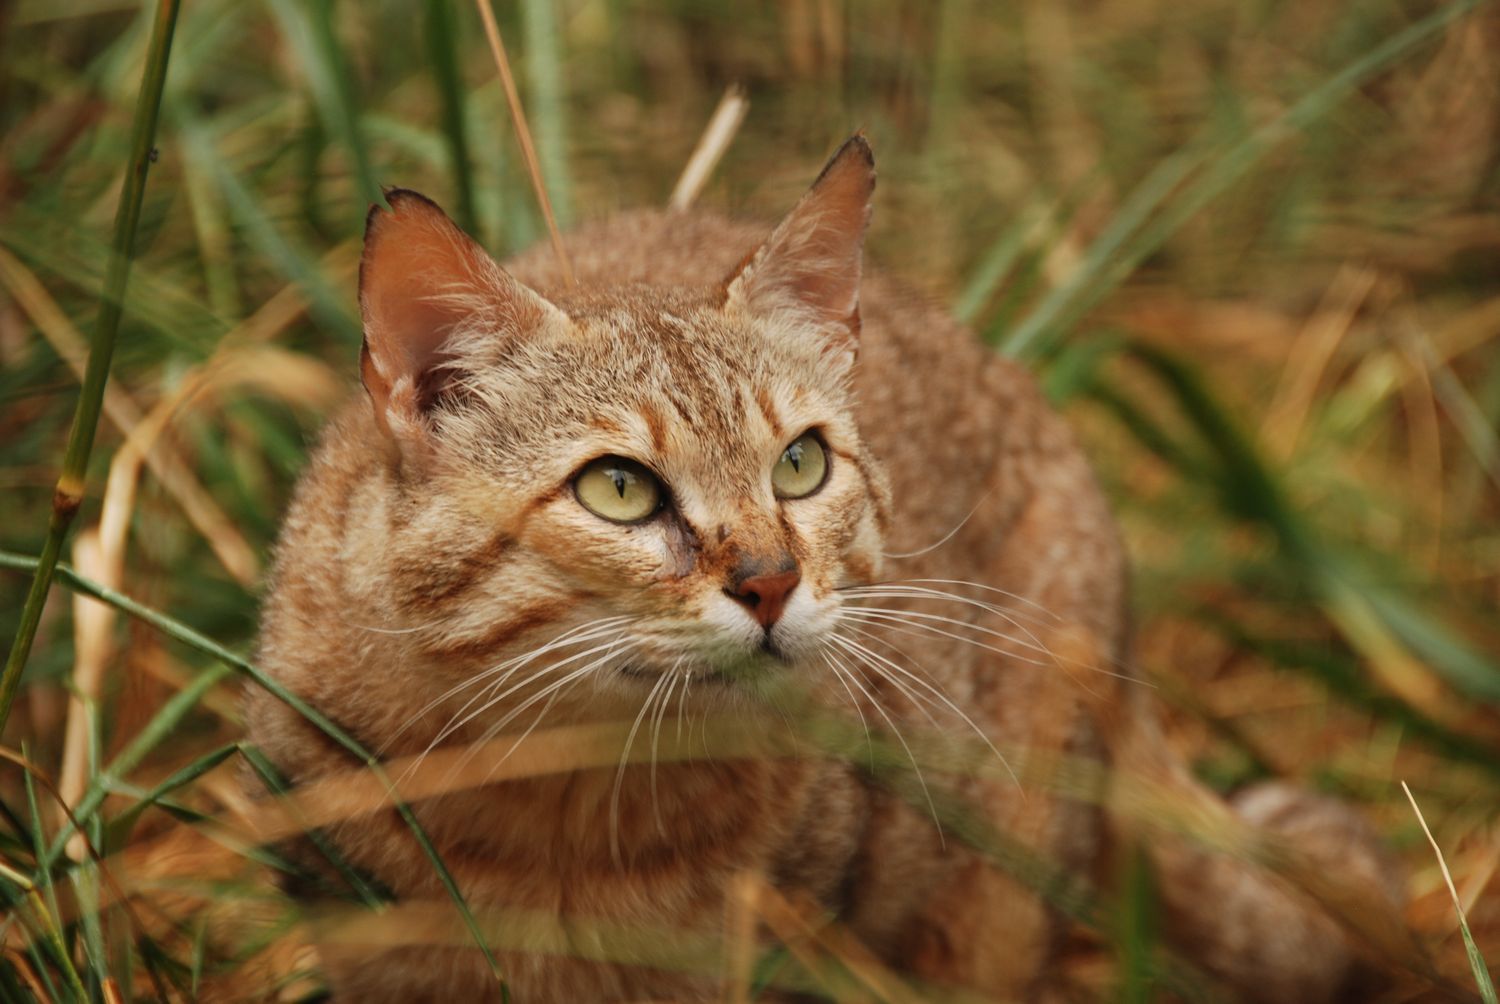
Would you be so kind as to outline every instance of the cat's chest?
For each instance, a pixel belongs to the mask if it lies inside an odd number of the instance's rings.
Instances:
[[[580,771],[524,782],[491,786],[424,805],[424,821],[446,860],[460,862],[461,883],[477,901],[602,919],[649,916],[684,922],[721,917],[724,891],[735,874],[748,872],[786,881],[824,901],[843,879],[866,821],[863,791],[844,766],[815,761],[779,760],[674,764]]]

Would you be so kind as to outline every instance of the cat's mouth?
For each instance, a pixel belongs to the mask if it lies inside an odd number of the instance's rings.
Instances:
[[[704,665],[690,670],[678,669],[672,672],[691,683],[709,683],[724,686],[732,685],[735,681],[736,677],[725,671]],[[655,682],[660,680],[664,671],[628,664],[619,668],[618,672],[623,676],[645,682]]]
[[[676,664],[668,668],[653,667],[636,663],[625,663],[617,671],[620,675],[634,680],[655,683],[665,675],[675,676],[690,684],[707,683],[722,686],[741,685],[764,679],[768,675],[787,668],[792,662],[787,656],[768,647],[733,657]]]

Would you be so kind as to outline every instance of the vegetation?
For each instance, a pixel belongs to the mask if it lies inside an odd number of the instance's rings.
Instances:
[[[495,6],[559,222],[665,201],[726,86],[744,86],[751,109],[699,201],[769,219],[793,201],[831,148],[860,126],[877,146],[882,177],[871,254],[945,298],[998,349],[1025,358],[1078,427],[1121,513],[1136,569],[1137,663],[1170,707],[1170,738],[1217,788],[1282,776],[1359,802],[1409,868],[1409,921],[1448,987],[1488,988],[1482,960],[1500,958],[1500,102],[1500,9],[1477,0],[1128,0],[987,5],[970,0],[789,0],[768,6],[708,0],[520,0]],[[303,922],[269,879],[281,862],[260,842],[240,790],[237,708],[267,552],[311,435],[354,384],[359,330],[352,285],[364,212],[386,183],[428,192],[494,251],[513,251],[547,236],[476,7],[458,0],[332,4],[332,0],[188,0],[169,50],[150,41],[168,1],[17,0],[0,8],[0,639],[19,637],[35,559],[55,539],[63,559],[4,729],[0,769],[0,895],[6,900],[0,998],[62,1000],[317,993]],[[1193,991],[1150,938],[1144,878],[1113,903],[1067,903],[1091,931],[1067,959],[1078,999],[1146,999],[1155,984]],[[762,922],[789,947],[755,972],[839,997],[851,981],[883,1000],[900,994],[834,936],[801,937],[809,918],[760,894]],[[143,197],[121,199],[141,157],[151,68],[167,67]],[[113,347],[112,379],[98,401],[79,404],[91,339]],[[84,475],[85,499],[66,540],[52,513],[62,470]],[[1442,869],[1399,782],[1407,781],[1447,862]],[[1443,994],[1430,973],[1413,973],[1406,1000]],[[954,806],[940,806],[964,838],[992,842]]]

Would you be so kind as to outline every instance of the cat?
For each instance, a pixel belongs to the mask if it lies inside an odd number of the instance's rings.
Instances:
[[[629,742],[659,741],[670,698],[691,732],[700,715],[754,721],[782,685],[884,737],[934,735],[951,744],[980,731],[1007,768],[933,774],[997,831],[1067,875],[1105,876],[1125,833],[1100,810],[1102,794],[1031,784],[1047,761],[1166,763],[1142,687],[1128,683],[1127,566],[1109,509],[1079,448],[1029,376],[920,296],[861,265],[876,180],[871,146],[858,134],[843,145],[790,213],[772,231],[698,211],[623,213],[567,238],[577,283],[540,247],[500,267],[425,196],[397,189],[369,213],[360,277],[363,395],[332,422],[294,494],[264,608],[257,656],[268,672],[391,761],[554,724],[633,721]],[[515,1001],[721,1000],[729,986],[715,966],[675,968],[604,946],[599,929],[720,933],[738,875],[828,911],[881,961],[919,984],[1023,1001],[1045,996],[1065,921],[1035,888],[944,831],[935,807],[879,781],[859,756],[821,756],[805,746],[797,753],[631,762],[504,779],[419,800],[415,810],[475,913],[519,910],[521,939],[496,946]],[[1197,966],[1241,1000],[1316,1002],[1346,994],[1366,963],[1330,917],[1248,865],[1161,835],[1140,841],[1155,871],[1167,932]],[[463,937],[363,940],[334,926],[320,932],[322,965],[337,1000],[499,1000],[498,980]],[[1298,836],[1310,857],[1397,901],[1373,837],[1344,806],[1281,787],[1242,798],[1243,816]],[[324,829],[324,843],[396,901],[451,912],[439,876],[395,813],[385,810]],[[293,785],[305,786],[351,768],[350,758],[284,704],[258,691],[248,697],[248,734]],[[1175,764],[1172,782],[1223,809]]]

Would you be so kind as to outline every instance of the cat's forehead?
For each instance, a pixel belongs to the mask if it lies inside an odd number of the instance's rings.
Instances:
[[[479,375],[477,385],[501,428],[496,431],[508,456],[531,463],[562,451],[561,444],[580,453],[621,452],[724,487],[741,474],[759,476],[767,452],[816,422],[828,421],[843,399],[842,390],[823,368],[815,346],[769,335],[766,331],[724,313],[708,294],[666,293],[647,298],[637,293],[595,296],[562,304],[572,321],[571,330],[519,345]]]

